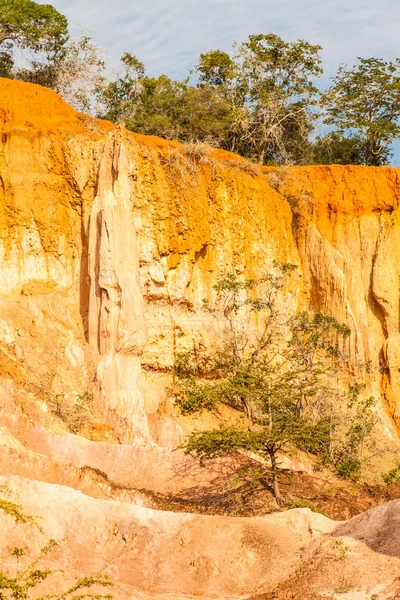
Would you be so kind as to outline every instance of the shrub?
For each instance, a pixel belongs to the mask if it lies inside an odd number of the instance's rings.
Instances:
[[[400,461],[396,461],[395,466],[395,467],[385,473],[382,473],[381,476],[385,484],[390,485],[388,484],[393,484],[400,485]]]

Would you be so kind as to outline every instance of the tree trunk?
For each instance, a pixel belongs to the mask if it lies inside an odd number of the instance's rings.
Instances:
[[[276,454],[274,450],[267,450],[270,457],[271,462],[271,466],[273,478],[273,485],[274,495],[278,505],[281,507],[283,504],[283,499],[280,491],[278,475],[279,471],[278,467],[277,462]]]

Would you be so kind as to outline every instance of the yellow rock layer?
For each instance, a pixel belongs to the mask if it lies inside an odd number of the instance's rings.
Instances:
[[[165,400],[165,373],[173,364],[177,351],[190,347],[194,340],[213,335],[214,328],[199,306],[221,274],[233,271],[244,277],[256,276],[271,269],[275,259],[300,265],[288,302],[298,307],[306,305],[347,322],[354,333],[349,350],[372,362],[375,369],[372,384],[395,421],[400,403],[400,364],[399,307],[400,303],[399,170],[387,168],[325,166],[263,170],[230,153],[189,146],[138,135],[75,112],[54,92],[28,84],[0,79],[0,273],[1,297],[0,349],[7,357],[0,362],[3,377],[14,386],[13,394],[28,394],[44,420],[46,401],[56,393],[78,394],[92,386],[104,413],[104,418],[131,441],[141,436],[162,443],[173,434],[164,421],[146,420]]]

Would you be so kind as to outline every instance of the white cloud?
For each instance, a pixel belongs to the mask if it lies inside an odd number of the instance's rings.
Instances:
[[[305,39],[313,43],[319,43],[324,47],[323,58],[327,76],[332,75],[340,62],[353,63],[357,56],[377,56],[390,59],[400,52],[397,41],[400,24],[400,11],[398,0],[343,0],[69,0],[53,0],[52,4],[67,16],[72,27],[80,26],[90,29],[93,37],[106,45],[110,64],[117,67],[119,57],[127,50],[144,62],[150,75],[156,75],[162,72],[182,79],[196,62],[199,54],[212,48],[229,50],[234,40],[242,41],[251,33],[277,33],[287,40]]]
[[[400,6],[397,0],[304,0],[46,0],[67,16],[72,30],[77,32],[81,26],[91,31],[92,37],[106,46],[108,64],[118,69],[120,55],[127,51],[135,55],[144,62],[150,75],[156,76],[163,72],[175,78],[184,78],[196,63],[200,53],[215,48],[229,51],[233,41],[244,41],[250,33],[276,33],[288,41],[303,39],[323,46],[323,60],[325,72],[321,85],[326,84],[341,62],[353,64],[358,56],[369,57],[373,56],[390,60],[400,55],[398,36],[400,28]],[[395,144],[395,163],[400,165],[400,144]]]

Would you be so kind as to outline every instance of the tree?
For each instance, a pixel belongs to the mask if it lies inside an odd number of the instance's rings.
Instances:
[[[9,50],[14,46],[36,52],[43,52],[48,55],[58,51],[68,39],[68,26],[67,19],[52,6],[45,4],[39,4],[31,0],[2,0],[0,7],[0,46]]]
[[[225,134],[220,144],[222,148],[226,149],[232,152],[237,152],[246,156],[247,146],[242,137],[244,126],[247,121],[246,90],[238,78],[240,72],[240,68],[235,59],[230,57],[228,53],[218,50],[212,50],[208,52],[200,55],[199,62],[194,68],[192,73],[197,73],[199,76],[198,88],[213,88],[216,98],[220,98],[224,102],[228,108],[227,113],[229,117],[226,123]]]
[[[400,485],[400,461],[396,460],[393,468],[386,472],[381,474],[381,476],[383,480],[386,485],[390,485],[394,484],[396,485]]]
[[[199,86],[209,85],[215,88],[221,96],[229,102],[232,114],[231,125],[224,147],[256,160],[260,163],[286,164],[290,162],[302,162],[314,118],[312,109],[315,104],[318,92],[311,79],[321,73],[319,52],[321,48],[300,40],[294,43],[286,43],[279,36],[272,34],[251,35],[247,41],[237,47],[233,57],[219,50],[213,50],[200,56],[199,62],[193,71],[199,74]]]
[[[12,74],[13,78],[41,85],[52,89],[63,96],[64,100],[73,106],[78,110],[88,112],[96,112],[95,98],[98,91],[104,84],[103,73],[105,66],[102,55],[104,50],[85,34],[82,34],[80,38],[76,40],[71,39],[66,42],[57,54],[48,59],[30,59],[25,67],[15,68]]]
[[[0,51],[0,77],[9,78],[13,78],[14,61],[10,53],[5,51]]]
[[[339,67],[337,74],[333,79],[333,84],[326,92],[324,96],[324,104],[327,110],[326,123],[335,126],[340,134],[351,138],[355,135],[362,139],[363,145],[363,164],[378,166],[388,163],[390,156],[390,145],[400,132],[400,59],[390,62],[374,58],[364,59],[359,57],[357,65],[350,69],[343,65]]]
[[[198,88],[189,85],[187,80],[175,81],[165,75],[153,78],[146,75],[143,63],[129,53],[125,53],[121,59],[126,71],[114,81],[109,83],[100,93],[100,100],[104,107],[103,116],[115,122],[123,121],[128,129],[150,135],[159,135],[167,139],[176,139],[183,142],[193,142],[206,141],[222,146],[230,126],[230,106],[214,88],[207,84]]]
[[[53,6],[38,4],[30,0],[3,0],[0,6],[0,76],[26,81],[48,87],[61,94],[65,100],[79,110],[93,112],[95,92],[104,85],[103,71],[105,67],[102,57],[102,50],[86,33],[76,40],[70,39],[68,33],[68,21]],[[22,62],[15,60],[15,48],[27,51]]]
[[[287,163],[290,159],[290,154],[284,141],[286,125],[296,123],[300,129],[304,131],[304,124],[313,120],[313,114],[311,109],[315,104],[319,92],[311,80],[322,73],[320,53],[321,46],[312,45],[302,40],[292,43],[284,42],[279,36],[272,34],[250,35],[248,40],[238,47],[237,60],[240,65],[239,83],[246,91],[246,104],[249,108],[248,119],[242,136],[253,148],[259,163],[263,164],[266,157],[276,157],[276,161]]]
[[[244,425],[191,433],[183,446],[185,452],[200,459],[202,465],[205,460],[241,451],[249,451],[270,462],[274,495],[280,506],[283,501],[279,485],[278,454],[296,447],[319,456],[322,461],[332,464],[342,476],[354,476],[359,470],[363,442],[371,434],[371,428],[362,428],[364,416],[361,409],[370,410],[370,404],[359,397],[363,388],[353,386],[347,393],[352,401],[340,390],[339,375],[346,358],[342,348],[350,333],[349,328],[332,317],[304,312],[293,316],[283,309],[282,291],[295,267],[290,264],[276,264],[274,270],[256,282],[252,280],[240,281],[233,274],[223,277],[215,286],[216,299],[214,303],[204,302],[204,308],[216,316],[223,317],[226,322],[223,342],[214,353],[195,346],[193,351],[179,354],[176,369],[178,381],[177,401],[184,413],[206,410],[218,410],[218,406],[225,404],[245,415]],[[247,336],[248,324],[245,320],[245,308],[256,314],[259,328],[252,337]],[[257,475],[257,479],[265,483],[267,477]]]
[[[145,74],[144,64],[130,53],[124,53],[121,58],[124,69],[123,74],[119,74],[116,79],[98,90],[98,95],[99,101],[102,106],[102,111],[101,116],[115,123],[122,121],[126,121],[131,115],[134,108],[138,103],[141,95],[141,81]]]
[[[129,129],[139,132],[187,142],[211,141],[215,145],[257,160],[261,163],[275,163],[302,162],[305,147],[312,128],[313,116],[312,108],[318,93],[311,80],[322,71],[320,67],[319,47],[304,42],[286,43],[275,34],[250,36],[248,41],[239,46],[234,57],[220,50],[214,50],[201,54],[198,63],[192,72],[198,75],[197,86],[190,85],[189,80],[175,81],[165,75],[155,78],[147,77],[142,63],[127,52],[122,58],[126,72],[107,85],[100,95],[104,108],[102,115],[116,122],[123,120]]]
[[[362,165],[366,163],[365,150],[365,144],[360,135],[344,135],[337,131],[332,131],[323,136],[318,136],[314,143],[310,144],[307,159],[309,164],[336,164],[347,165],[351,164],[358,165]]]
[[[199,80],[200,84],[208,84],[214,87],[225,86],[231,82],[237,76],[237,66],[228,53],[218,50],[212,50],[208,52],[200,54],[198,66],[197,64],[193,70],[193,72],[199,73]]]

